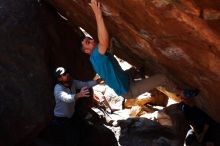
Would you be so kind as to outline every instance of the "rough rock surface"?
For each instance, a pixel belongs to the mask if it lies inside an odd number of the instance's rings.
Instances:
[[[115,53],[120,57],[132,64],[138,66],[144,65],[148,74],[150,75],[156,73],[164,73],[177,83],[181,87],[192,87],[200,89],[202,97],[197,100],[197,104],[217,121],[220,122],[219,111],[220,113],[220,101],[218,97],[220,96],[219,88],[220,80],[220,57],[220,21],[219,17],[220,13],[220,1],[218,0],[160,0],[121,0],[117,1],[101,0],[103,10],[106,24],[110,34],[117,42],[115,46],[117,48]],[[96,23],[92,12],[88,4],[90,0],[47,0],[63,15],[71,22],[77,26],[80,26],[88,31],[92,36],[96,37]]]
[[[47,46],[46,37],[43,30],[40,28],[41,24],[39,13],[37,13],[38,5],[33,0],[29,1],[24,0],[21,2],[16,2],[12,0],[5,1],[1,0],[0,11],[1,15],[0,16],[0,39],[1,48],[0,61],[1,62],[0,69],[1,78],[0,81],[1,85],[0,90],[1,94],[0,103],[0,141],[0,145],[12,145],[30,137],[37,133],[41,129],[48,118],[52,104],[51,99],[51,92],[47,89],[51,89],[51,79],[48,73],[48,68],[46,64],[44,50]]]
[[[70,25],[67,25],[67,22],[60,18],[54,10],[43,5],[39,5],[38,1],[32,0],[23,0],[19,1],[7,0],[0,0],[0,26],[0,44],[1,48],[0,59],[0,72],[1,76],[0,83],[1,83],[0,90],[1,94],[0,101],[0,146],[25,145],[33,137],[37,135],[51,117],[53,108],[53,83],[52,78],[54,67],[60,65],[64,65],[72,69],[74,65],[76,70],[71,70],[76,77],[77,78],[91,78],[94,74],[88,64],[89,60],[78,63],[79,58],[83,58],[78,48],[74,49],[73,47],[77,46],[76,42],[78,37]],[[87,66],[88,71],[82,74]]]
[[[187,126],[182,113],[179,109],[178,111],[177,105],[172,105],[163,110],[160,111],[157,115],[157,121],[154,121],[143,117],[139,118],[132,118],[125,120],[120,121],[119,124],[121,127],[121,131],[119,139],[119,143],[123,146],[135,146],[133,145],[142,146],[147,146],[145,145],[154,146],[179,146],[183,145],[184,138],[187,130]]]

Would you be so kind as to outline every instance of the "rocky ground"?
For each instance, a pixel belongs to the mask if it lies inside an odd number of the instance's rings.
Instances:
[[[181,134],[185,132],[185,125],[180,126],[180,122],[175,122],[173,121],[182,119],[182,116],[180,112],[174,110],[178,107],[175,106],[167,108],[171,113],[167,114],[165,110],[161,110],[164,108],[160,106],[149,106],[137,105],[137,103],[142,103],[137,101],[133,102],[134,106],[131,106],[131,102],[129,108],[122,109],[122,104],[123,98],[116,95],[111,89],[107,87],[104,94],[107,100],[110,104],[113,109],[118,109],[112,113],[111,113],[110,109],[102,107],[96,108],[92,108],[96,113],[102,117],[105,117],[106,121],[104,125],[104,129],[107,128],[111,130],[117,140],[117,145],[126,146],[143,146],[147,145],[158,146],[162,145],[176,146],[183,142],[183,134]],[[54,134],[57,133],[56,128],[49,128],[50,130],[46,132],[42,132],[35,140],[31,145],[39,146],[54,145],[59,145],[59,141],[55,142],[58,140]],[[145,94],[138,98],[142,101],[144,98],[150,98],[150,93]],[[174,115],[179,117],[176,119],[172,119]],[[101,141],[101,139],[97,137],[96,141]]]

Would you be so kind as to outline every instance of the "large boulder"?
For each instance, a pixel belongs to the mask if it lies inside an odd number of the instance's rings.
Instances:
[[[111,37],[115,37],[115,54],[132,64],[138,66],[144,65],[149,76],[156,73],[164,73],[182,88],[189,87],[200,88],[202,97],[197,100],[197,105],[219,122],[220,122],[219,111],[220,113],[220,99],[219,101],[220,92],[216,92],[220,89],[220,65],[219,51],[220,41],[220,1],[218,0],[177,0],[179,1],[171,0],[135,0],[118,1],[100,0],[102,7],[105,21]],[[91,0],[46,0],[49,2],[64,16],[72,23],[83,28],[97,39],[96,30],[96,24],[93,13],[88,4]]]
[[[0,101],[0,145],[24,145],[31,141],[32,137],[36,136],[51,118],[54,104],[53,89],[53,71],[56,66],[64,65],[71,70],[75,78],[80,79],[86,79],[94,77],[94,73],[88,60],[84,61],[79,61],[84,55],[80,55],[80,49],[76,47],[79,34],[75,32],[76,28],[72,27],[63,19],[58,15],[55,9],[44,4],[40,4],[35,0],[23,0],[19,1],[7,0],[1,0],[0,11],[1,12],[0,19],[1,24],[0,31],[0,44],[1,48],[0,59],[1,63],[0,68],[1,79],[0,80],[1,85],[0,90],[1,94]],[[83,58],[88,58],[85,54]]]
[[[0,140],[0,145],[13,145],[32,136],[40,130],[48,118],[52,107],[51,92],[52,87],[51,81],[51,77],[49,77],[48,68],[45,60],[44,51],[47,47],[48,44],[46,36],[41,28],[41,17],[38,12],[39,6],[34,0],[25,0],[18,2],[11,0],[5,1],[1,0],[1,7],[0,9],[1,13],[0,20],[1,24],[0,31],[0,38],[1,52],[0,56],[1,60],[0,71],[1,77],[0,81],[1,85],[0,92],[1,92],[0,105],[0,127],[4,130],[0,130],[0,135],[4,135],[3,139]]]

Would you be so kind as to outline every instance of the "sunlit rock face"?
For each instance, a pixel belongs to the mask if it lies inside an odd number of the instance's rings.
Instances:
[[[84,79],[93,77],[94,73],[90,66],[89,69],[89,61],[79,61],[79,58],[88,58],[87,56],[77,55],[78,54],[82,54],[77,45],[78,34],[74,30],[67,22],[57,15],[57,12],[43,4],[39,4],[36,0],[22,0],[18,2],[11,0],[0,0],[0,13],[1,11],[0,20],[0,39],[1,52],[0,55],[0,72],[1,76],[0,81],[1,84],[0,89],[1,94],[0,99],[0,146],[25,145],[29,143],[32,137],[36,136],[39,132],[47,123],[51,117],[54,103],[53,90],[53,71],[56,66],[64,65],[66,67],[70,68],[73,73],[75,78]],[[85,71],[84,72],[85,68],[89,70]]]
[[[110,36],[115,38],[115,52],[119,57],[123,58],[132,64],[138,66],[144,65],[146,69],[146,73],[150,75],[157,73],[163,73],[170,77],[181,87],[192,87],[200,89],[202,97],[196,100],[198,105],[216,120],[220,122],[219,111],[220,113],[220,99],[219,101],[220,93],[219,91],[220,87],[220,57],[220,0],[161,0],[121,0],[117,1],[109,0],[101,0],[104,17]],[[47,0],[74,25],[83,27],[85,29],[96,38],[96,25],[94,16],[88,4],[90,0]]]

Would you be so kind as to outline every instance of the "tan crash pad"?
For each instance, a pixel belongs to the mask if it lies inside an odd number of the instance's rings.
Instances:
[[[164,94],[156,89],[154,89],[145,94],[138,97],[139,98],[133,99],[126,99],[125,103],[125,107],[127,108],[131,108],[133,106],[143,106],[148,103],[152,105],[160,106],[164,106],[164,107],[166,106],[168,101],[168,97]]]

